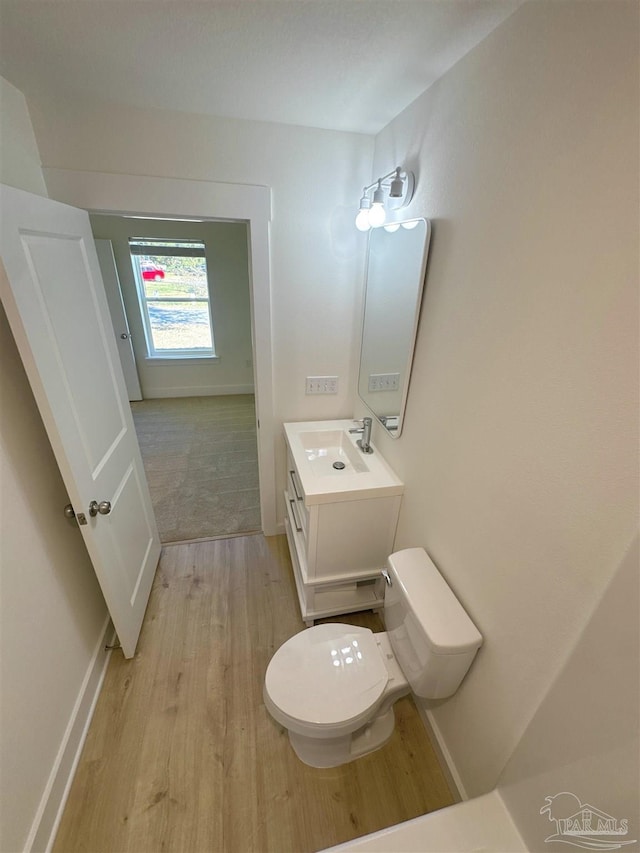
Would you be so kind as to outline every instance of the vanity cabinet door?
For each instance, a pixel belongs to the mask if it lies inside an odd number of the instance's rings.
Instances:
[[[318,579],[328,576],[343,575],[354,575],[379,572],[386,564],[387,557],[392,551],[401,499],[400,495],[379,498],[324,504],[313,508],[318,510],[314,542],[309,541],[309,566],[313,565],[313,576]]]

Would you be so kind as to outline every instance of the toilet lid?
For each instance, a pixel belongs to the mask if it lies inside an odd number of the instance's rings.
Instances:
[[[382,695],[388,680],[388,673],[373,634],[369,629],[338,623],[315,626],[299,633],[284,643],[272,658],[266,673],[265,686],[271,701],[290,717],[313,724],[329,726],[346,722],[364,714]]]

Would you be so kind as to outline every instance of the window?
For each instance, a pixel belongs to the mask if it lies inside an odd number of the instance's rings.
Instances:
[[[145,332],[149,358],[191,358],[215,356],[211,307],[204,243],[200,241],[130,238],[129,245]]]

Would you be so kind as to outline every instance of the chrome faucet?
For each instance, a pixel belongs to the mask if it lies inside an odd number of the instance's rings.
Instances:
[[[349,429],[349,433],[356,434],[362,434],[362,437],[356,441],[357,446],[365,453],[374,453],[370,443],[371,437],[372,421],[372,417],[365,417],[361,419],[362,426],[358,428]]]

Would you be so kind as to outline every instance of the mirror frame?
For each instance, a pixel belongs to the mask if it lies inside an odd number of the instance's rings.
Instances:
[[[370,302],[368,296],[370,257],[370,242],[377,229],[370,231],[367,247],[367,254],[365,274],[365,285],[360,340],[360,351],[358,369],[357,386],[358,396],[370,412],[392,438],[397,439],[401,435],[409,389],[423,295],[425,287],[426,271],[432,231],[431,221],[423,217],[412,217],[412,218],[387,224],[397,224],[402,225],[409,222],[425,222],[426,229],[413,309],[413,321],[404,373],[405,379],[400,400],[397,427],[392,429],[387,426],[383,416],[375,412],[372,408],[369,401],[363,397],[360,391],[362,372],[362,361],[367,314],[367,307]]]

